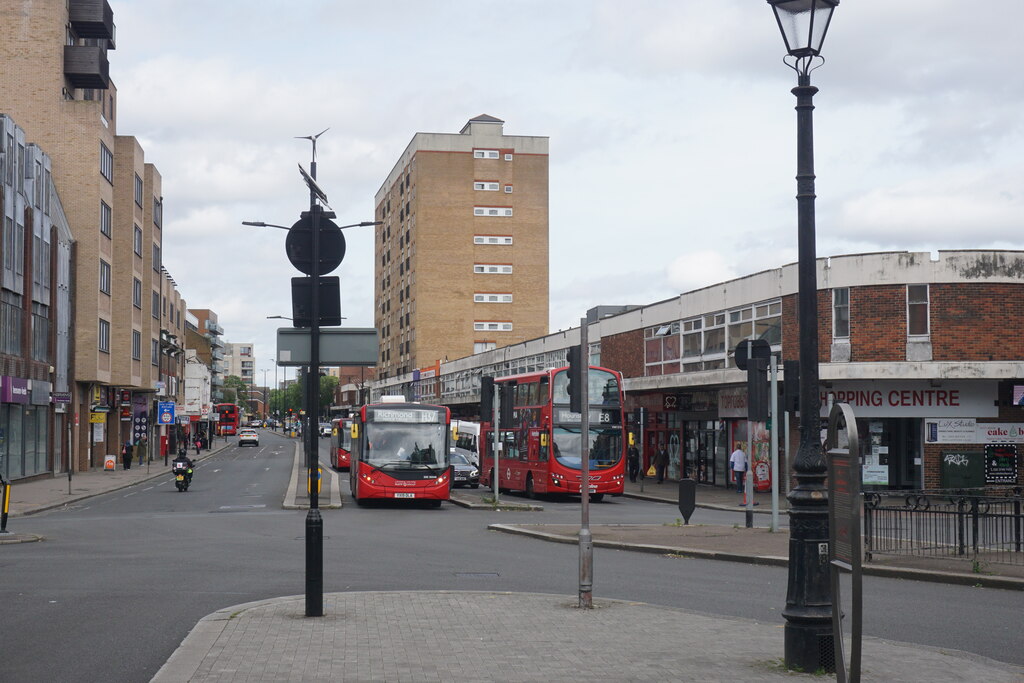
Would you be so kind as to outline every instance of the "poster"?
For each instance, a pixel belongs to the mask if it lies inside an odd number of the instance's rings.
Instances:
[[[1013,444],[993,444],[985,447],[985,484],[1016,483],[1017,479],[1017,447]]]

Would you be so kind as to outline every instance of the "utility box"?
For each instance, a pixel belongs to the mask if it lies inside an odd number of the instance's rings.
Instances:
[[[985,453],[978,451],[943,451],[940,466],[940,488],[980,488],[985,486]]]

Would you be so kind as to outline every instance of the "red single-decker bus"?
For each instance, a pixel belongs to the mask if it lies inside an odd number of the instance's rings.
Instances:
[[[352,443],[351,432],[352,418],[334,418],[331,422],[331,451],[332,465],[339,470],[349,470],[351,462]]]
[[[524,491],[528,497],[548,493],[580,494],[581,490],[581,415],[569,409],[567,367],[494,379],[496,391],[506,398],[511,392],[513,400],[511,425],[499,424],[501,447],[498,460],[498,486],[503,490]],[[626,434],[626,426],[623,420],[621,374],[612,370],[591,365],[589,372],[589,487],[592,501],[601,501],[605,495],[619,496],[624,493]],[[495,467],[493,453],[493,423],[484,423],[481,432],[481,484],[493,487]]]
[[[354,418],[351,430],[352,451],[350,468],[350,491],[357,504],[362,505],[370,499],[424,500],[437,507],[450,498],[451,472],[449,456],[450,440],[450,410],[443,406],[404,402],[401,398],[384,397],[381,403],[365,405]]]

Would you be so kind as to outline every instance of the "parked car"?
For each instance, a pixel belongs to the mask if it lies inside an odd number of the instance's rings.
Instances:
[[[241,446],[248,444],[259,447],[259,434],[255,429],[249,428],[245,428],[238,431],[238,445]]]
[[[330,437],[332,434],[332,427],[330,423],[319,423],[319,434],[321,438],[326,437]]]
[[[450,453],[450,461],[454,467],[454,473],[453,484],[455,487],[468,485],[474,488],[479,488],[479,469],[465,456],[460,453],[454,451]]]

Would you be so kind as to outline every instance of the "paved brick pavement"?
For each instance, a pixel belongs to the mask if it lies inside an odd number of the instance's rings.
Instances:
[[[153,679],[153,683],[231,683],[268,681],[553,681],[721,681],[830,680],[819,676],[794,674],[782,669],[783,629],[778,625],[738,619],[715,618],[678,609],[633,602],[595,599],[595,610],[578,610],[576,596],[534,594],[438,591],[434,592],[355,592],[325,594],[325,617],[304,618],[304,597],[298,596],[250,603],[221,610],[203,619]],[[863,680],[941,683],[983,680],[989,683],[1024,681],[1024,669],[963,653],[869,638],[863,640]]]

